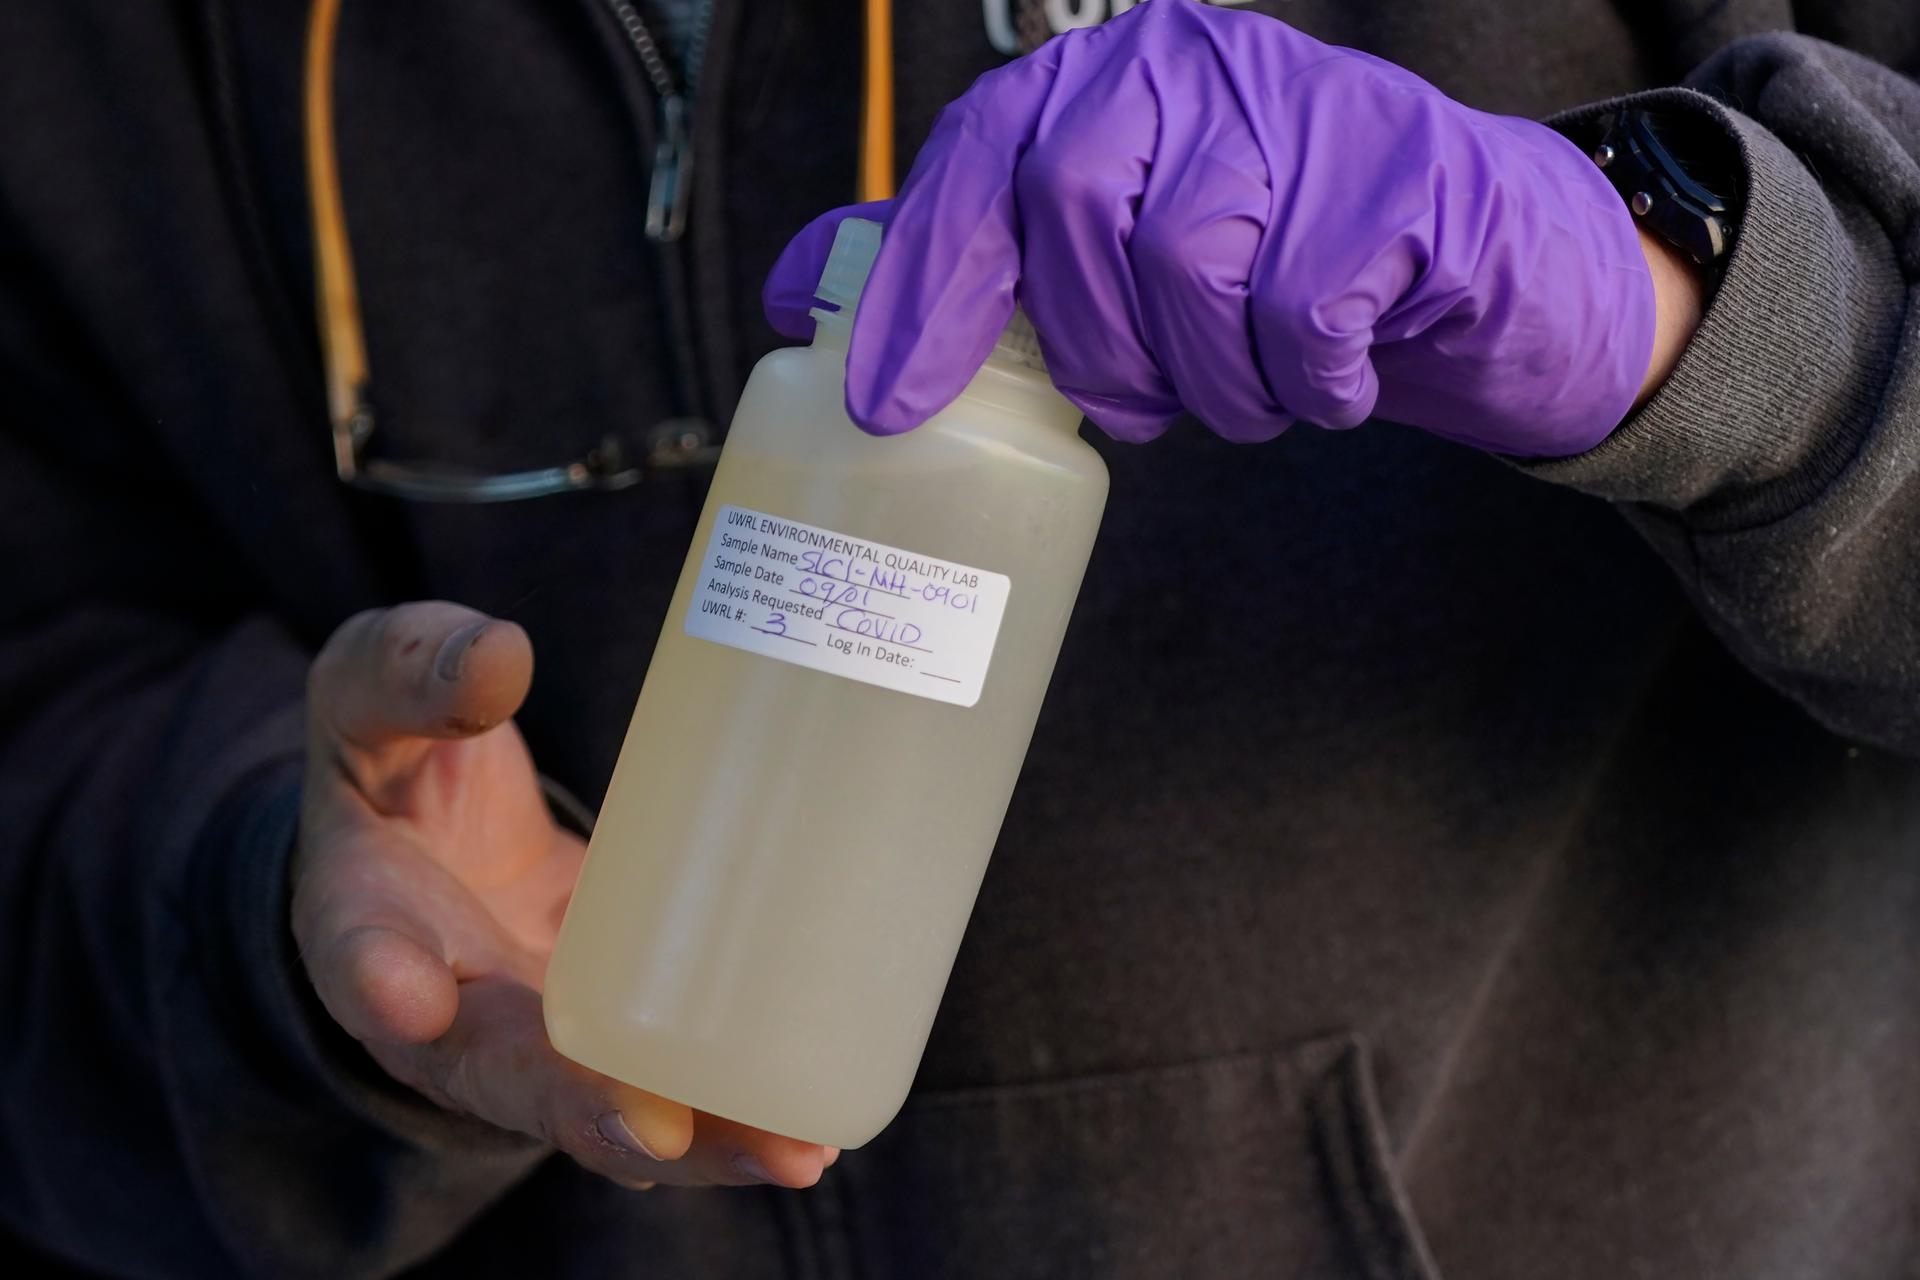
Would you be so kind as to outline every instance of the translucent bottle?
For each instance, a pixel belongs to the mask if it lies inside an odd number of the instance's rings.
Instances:
[[[1018,318],[959,400],[918,430],[893,438],[869,437],[844,412],[844,367],[852,311],[880,240],[876,223],[843,223],[821,283],[813,345],[773,352],[757,365],[744,392],[655,652],[545,982],[546,1027],[560,1052],[603,1073],[707,1112],[800,1139],[847,1148],[864,1145],[904,1102],[1024,756],[1104,507],[1108,475],[1097,453],[1077,436],[1080,414],[1047,381],[1029,330]]]

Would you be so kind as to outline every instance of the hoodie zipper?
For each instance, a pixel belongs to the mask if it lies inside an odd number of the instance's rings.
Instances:
[[[645,230],[649,238],[660,244],[678,240],[684,235],[687,208],[692,189],[691,170],[693,155],[690,115],[714,15],[714,0],[697,0],[685,44],[682,73],[678,82],[658,39],[630,0],[603,0],[635,54],[655,97],[655,146],[650,178]]]
[[[709,466],[718,454],[715,407],[703,377],[691,264],[694,250],[686,221],[694,186],[693,106],[715,17],[716,0],[695,0],[682,49],[682,67],[674,67],[664,44],[631,0],[596,0],[614,29],[602,33],[632,56],[624,60],[639,72],[640,85],[627,81],[643,150],[651,148],[644,232],[654,247],[661,278],[661,308],[674,395],[673,416],[652,426],[642,447],[651,467]]]

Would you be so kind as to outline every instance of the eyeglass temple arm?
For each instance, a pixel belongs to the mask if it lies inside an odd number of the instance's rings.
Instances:
[[[330,419],[344,475],[354,468],[353,433],[367,412],[368,360],[339,178],[334,130],[333,77],[340,0],[314,0],[309,16],[304,65],[305,158],[315,254],[316,301]],[[891,0],[866,0],[862,136],[858,198],[871,201],[894,195]]]
[[[341,478],[395,496],[444,501],[501,501],[588,487],[623,489],[640,478],[632,467],[598,477],[587,464],[491,477],[450,476],[402,465],[380,464],[362,468],[358,452],[372,426],[367,352],[337,164],[333,104],[333,79],[340,0],[314,0],[309,13],[303,73],[305,160],[315,259],[316,308],[336,466]],[[863,200],[893,195],[892,147],[893,103],[891,0],[867,0],[861,183]]]
[[[346,476],[356,467],[354,435],[367,412],[368,360],[337,165],[334,135],[333,74],[340,0],[314,0],[309,16],[304,68],[305,156],[314,239],[316,299],[330,421],[333,427],[336,461]]]

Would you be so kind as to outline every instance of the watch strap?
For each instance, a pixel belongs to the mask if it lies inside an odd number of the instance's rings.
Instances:
[[[1736,176],[1731,170],[1711,163],[1711,148],[1698,145],[1683,125],[1641,108],[1626,107],[1613,114],[1590,156],[1627,204],[1635,220],[1708,271],[1716,271],[1732,248],[1737,226],[1736,198],[1731,194]]]

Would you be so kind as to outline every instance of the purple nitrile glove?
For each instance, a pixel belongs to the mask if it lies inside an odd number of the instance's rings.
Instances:
[[[885,435],[914,428],[954,399],[984,360],[1018,300],[1034,323],[1055,385],[1112,437],[1137,441],[1157,436],[1184,408],[1229,440],[1269,440],[1296,419],[1346,429],[1375,414],[1508,455],[1565,456],[1594,446],[1629,412],[1648,367],[1655,329],[1654,292],[1630,214],[1589,158],[1542,124],[1470,110],[1398,66],[1312,39],[1271,18],[1178,0],[1153,0],[1100,27],[1073,31],[981,79],[942,114],[896,201],[833,211],[800,233],[766,282],[766,314],[783,334],[807,337],[813,289],[838,222],[855,214],[890,223],[856,316],[848,362],[847,409],[868,430]]]

